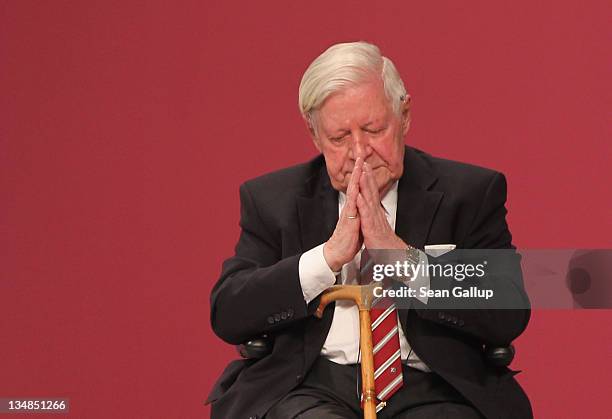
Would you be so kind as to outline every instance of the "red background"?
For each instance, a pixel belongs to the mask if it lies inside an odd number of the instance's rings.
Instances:
[[[360,4],[356,2],[100,1],[0,1],[0,275],[0,397],[25,396],[70,397],[73,417],[100,418],[208,417],[209,411],[201,402],[235,350],[215,337],[209,325],[209,295],[223,260],[231,254],[238,234],[238,185],[248,178],[310,158],[315,153],[297,111],[297,88],[302,73],[312,59],[333,42],[362,39],[377,43],[396,63],[413,98],[413,123],[407,142],[435,154],[505,171],[509,181],[509,221],[519,247],[612,247],[611,152],[610,1],[406,1]],[[535,312],[527,332],[517,341],[516,368],[525,370],[518,378],[530,396],[538,418],[608,418],[612,360],[612,312]]]

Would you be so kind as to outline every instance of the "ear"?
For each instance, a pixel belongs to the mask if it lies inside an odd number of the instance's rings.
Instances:
[[[322,153],[321,144],[320,146],[320,141],[315,132],[312,122],[308,117],[304,116],[303,115],[303,120],[314,144],[317,149],[320,153]]]
[[[411,116],[410,109],[411,111],[411,98],[407,93],[402,102],[401,106],[402,134],[406,135],[410,128]]]

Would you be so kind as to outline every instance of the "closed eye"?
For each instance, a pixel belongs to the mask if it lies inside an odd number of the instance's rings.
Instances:
[[[349,134],[345,134],[345,135],[334,137],[329,137],[329,140],[334,143],[338,144],[342,142],[346,137]]]
[[[373,134],[377,134],[381,133],[386,130],[386,127],[380,127],[382,128],[369,129],[365,129],[366,132]]]

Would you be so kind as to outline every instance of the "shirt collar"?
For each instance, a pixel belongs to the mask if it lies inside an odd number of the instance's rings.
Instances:
[[[397,206],[398,188],[398,181],[395,181],[389,190],[382,199],[381,203],[388,215],[394,215]]]

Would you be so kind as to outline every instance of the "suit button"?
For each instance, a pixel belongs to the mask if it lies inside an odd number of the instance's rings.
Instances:
[[[256,415],[252,416],[249,416],[249,419],[258,419],[258,416]]]
[[[442,320],[446,319],[445,318],[445,314],[443,312],[439,312],[438,314],[438,318]]]
[[[275,322],[274,317],[270,316],[267,318],[267,322],[270,324],[273,324]]]
[[[288,315],[286,311],[282,311],[284,312],[281,312],[281,319],[285,320],[286,318],[287,320]]]
[[[302,379],[302,375],[297,375],[296,378],[296,382],[300,382]]]
[[[277,323],[278,322],[281,320],[280,314],[276,313],[275,315],[274,313],[274,319]]]
[[[287,311],[287,315],[289,318],[293,316],[294,312],[294,310],[290,308],[288,308]]]

